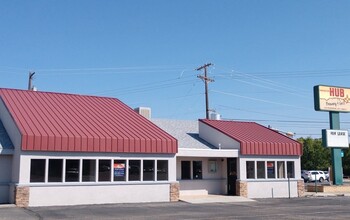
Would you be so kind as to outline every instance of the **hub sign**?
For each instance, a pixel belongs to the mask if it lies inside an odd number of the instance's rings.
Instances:
[[[330,86],[316,85],[318,86],[314,86],[314,106],[316,111],[323,111],[344,112],[350,112],[350,88],[345,88]]]

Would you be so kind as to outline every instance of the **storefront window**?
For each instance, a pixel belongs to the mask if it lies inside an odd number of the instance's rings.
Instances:
[[[141,164],[140,160],[130,160],[129,163],[129,181],[140,181],[141,179],[140,174],[141,176],[140,172]]]
[[[110,181],[111,179],[111,160],[99,160],[99,169],[98,167],[99,172],[98,177],[98,181]]]
[[[253,161],[246,161],[246,167],[247,179],[254,179],[255,177],[255,162]]]
[[[191,165],[190,161],[181,161],[181,179],[191,179]]]
[[[63,160],[61,159],[49,159],[49,163],[48,178],[48,182],[62,182],[63,180]]]
[[[124,160],[114,160],[114,169],[113,173],[114,179],[112,180],[117,181],[126,181],[126,161]]]
[[[143,163],[143,180],[146,181],[153,181],[155,180],[154,175],[155,177],[154,167],[155,165],[154,160],[144,160]]]
[[[82,179],[83,182],[92,182],[96,181],[96,160],[85,160],[84,158],[83,162]]]
[[[268,178],[275,178],[275,162],[273,161],[267,161],[267,172]]]
[[[66,172],[65,181],[68,182],[79,182],[79,173],[80,167],[79,165],[80,161],[78,160],[67,159],[66,162]]]
[[[265,173],[265,161],[257,161],[257,178],[260,179],[265,179],[266,175],[265,177],[266,174]]]
[[[277,171],[278,169],[277,175],[278,173],[277,177],[280,178],[285,178],[285,165],[284,161],[278,161],[277,164]]]
[[[30,177],[30,182],[45,182],[45,159],[31,159]]]
[[[112,180],[116,182],[121,181],[168,181],[169,175],[169,160],[125,160],[100,159],[63,159],[53,158],[51,159],[30,159],[30,176],[29,181],[33,183],[38,182],[44,183],[47,182],[53,182],[57,183],[62,182],[104,182]],[[202,178],[202,161],[193,161],[193,173],[196,178]],[[191,161],[185,161],[183,168],[187,171],[182,173],[190,179],[191,179]],[[157,176],[155,174],[157,168]]]
[[[193,179],[202,179],[202,161],[193,161]]]
[[[295,172],[294,165],[294,161],[287,161],[287,174],[289,178],[295,178]]]
[[[168,180],[168,161],[166,160],[158,160],[157,163],[157,180],[160,181]]]

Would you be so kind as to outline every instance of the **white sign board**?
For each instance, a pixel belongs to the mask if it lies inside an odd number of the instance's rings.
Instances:
[[[326,147],[333,147],[348,148],[349,146],[349,142],[348,131],[346,130],[333,130],[323,129],[322,132],[323,145]]]

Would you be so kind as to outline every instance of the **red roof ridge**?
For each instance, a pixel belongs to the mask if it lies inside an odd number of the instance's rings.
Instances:
[[[42,91],[36,90],[38,91],[22,89],[10,88],[0,88],[0,90],[11,90],[23,92],[36,93],[45,93],[49,94],[66,95],[78,96],[89,97],[101,98],[110,99],[115,99],[119,100],[118,98],[112,97],[103,96],[93,95],[80,94],[74,93],[59,92],[47,91]]]

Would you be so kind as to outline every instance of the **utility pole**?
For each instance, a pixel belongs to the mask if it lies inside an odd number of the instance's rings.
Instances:
[[[29,72],[29,77],[28,86],[28,90],[33,90],[32,85],[33,75],[34,77],[35,72]]]
[[[205,84],[205,94],[206,110],[206,119],[209,119],[209,106],[208,89],[208,82],[214,82],[214,80],[210,78],[207,77],[207,68],[214,64],[208,63],[200,67],[195,70],[199,71],[203,69],[204,69],[204,76],[202,75],[197,75],[197,77],[203,80]]]

